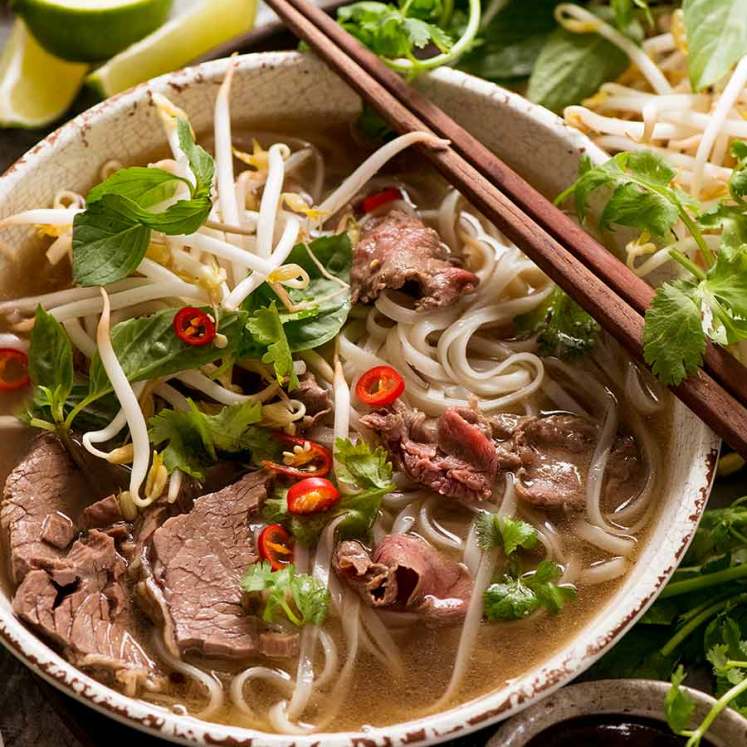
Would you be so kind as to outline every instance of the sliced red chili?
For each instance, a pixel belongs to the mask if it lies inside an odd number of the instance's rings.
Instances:
[[[25,386],[30,383],[28,355],[25,352],[11,348],[0,348],[0,390],[7,391],[16,390]]]
[[[212,342],[216,335],[216,328],[213,319],[204,311],[195,307],[184,307],[178,311],[173,320],[174,329],[178,338],[185,343],[192,346],[204,346]]]
[[[308,477],[322,477],[328,474],[332,466],[332,456],[330,451],[319,443],[281,433],[274,433],[274,437],[289,448],[284,455],[282,464],[266,460],[262,462],[263,466],[279,474],[298,479]]]
[[[333,483],[326,478],[315,477],[304,479],[292,485],[287,494],[287,502],[288,510],[291,514],[306,515],[327,510],[340,500],[340,493]]]
[[[403,195],[400,189],[393,187],[389,187],[377,192],[373,193],[363,198],[361,205],[361,209],[364,214],[370,213],[388,203],[403,199]]]
[[[361,375],[356,385],[356,395],[364,404],[374,407],[382,407],[393,403],[405,391],[405,383],[403,378],[395,369],[390,366],[383,365],[374,367],[368,370]]]
[[[293,562],[294,553],[293,540],[289,532],[281,524],[270,524],[261,530],[258,540],[258,550],[260,558],[269,562],[273,570],[279,570]]]

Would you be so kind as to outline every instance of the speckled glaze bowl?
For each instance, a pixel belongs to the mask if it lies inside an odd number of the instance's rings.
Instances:
[[[75,669],[14,618],[7,595],[0,592],[0,640],[28,666],[68,694],[123,722],[181,744],[246,745],[276,745],[375,746],[434,743],[464,734],[504,718],[547,695],[589,666],[642,614],[671,574],[691,539],[709,493],[719,446],[712,433],[682,406],[676,406],[673,418],[668,481],[660,497],[661,511],[640,558],[611,600],[556,653],[516,681],[496,681],[494,692],[439,714],[380,729],[292,738],[202,722],[121,695]],[[151,95],[161,91],[189,113],[198,132],[211,129],[214,99],[228,63],[219,60],[159,78],[100,104],[59,129],[32,150],[0,179],[0,217],[28,208],[47,205],[61,185],[84,191],[97,180],[100,166],[110,158],[133,164],[162,145],[163,138]],[[507,91],[448,68],[417,81],[431,98],[549,196],[555,194],[573,179],[581,153],[601,161],[605,156],[584,137],[550,113]],[[335,123],[351,121],[360,110],[360,99],[315,58],[294,53],[272,53],[240,57],[231,95],[235,128],[264,126],[280,117],[289,123],[311,121]],[[32,274],[36,259],[26,256],[18,236],[3,235],[3,242],[19,248],[0,270],[0,294],[12,298],[19,267]]]
[[[554,724],[578,717],[608,714],[621,714],[644,717],[664,722],[663,706],[669,683],[647,680],[604,680],[584,683],[560,689],[549,697],[527,709],[504,724],[489,741],[485,747],[525,747],[533,737],[538,735]],[[747,744],[747,720],[731,709],[726,709],[716,719],[707,733],[707,739],[716,747],[735,747]],[[715,702],[714,698],[692,688],[685,688],[696,704],[692,724],[699,724]]]

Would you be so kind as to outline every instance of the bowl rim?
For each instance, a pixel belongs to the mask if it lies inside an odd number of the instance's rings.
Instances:
[[[373,727],[355,732],[316,733],[308,735],[279,735],[182,716],[155,705],[123,695],[76,669],[15,618],[8,604],[0,606],[0,643],[25,664],[58,689],[123,724],[184,745],[215,744],[242,747],[278,747],[282,745],[342,747],[346,746],[387,747],[393,744],[433,744],[464,735],[506,718],[558,689],[589,666],[646,611],[668,579],[691,540],[705,506],[715,474],[719,450],[719,439],[693,415],[699,429],[695,460],[688,473],[693,480],[692,494],[687,504],[689,515],[674,538],[680,543],[674,557],[658,566],[655,584],[635,593],[628,590],[624,610],[613,610],[592,639],[579,633],[567,646],[512,683],[508,696],[502,688],[441,712],[384,727]],[[35,167],[36,162],[107,118],[124,115],[128,108],[148,98],[153,91],[208,84],[223,75],[229,63],[237,65],[236,74],[259,69],[269,70],[284,66],[325,66],[316,59],[294,52],[264,52],[207,62],[157,77],[99,103],[58,128],[11,165],[0,178],[0,202],[16,180]],[[554,114],[511,91],[453,69],[442,69],[429,74],[426,79],[467,90],[478,97],[493,97],[520,116],[528,116],[545,129],[559,134],[569,147],[598,156],[603,153],[589,139]]]

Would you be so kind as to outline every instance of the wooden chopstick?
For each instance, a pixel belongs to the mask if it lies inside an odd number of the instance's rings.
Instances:
[[[332,17],[312,7],[303,0],[286,0],[323,31],[325,35],[344,51],[436,134],[450,140],[454,149],[548,233],[553,236],[638,312],[644,313],[654,297],[655,290],[556,206],[424,95],[415,89],[389,68],[374,54],[341,28]],[[747,407],[747,368],[726,350],[708,341],[705,354],[705,366],[714,378]]]
[[[584,308],[637,359],[642,359],[643,317],[625,296],[619,295],[598,276],[595,269],[588,267],[493,185],[474,165],[457,152],[456,143],[437,149],[424,144],[416,146],[447,179],[555,282]],[[378,79],[384,77],[380,70],[375,78],[369,71],[384,65],[377,58],[369,56],[362,65],[348,53],[348,47],[359,44],[322,12],[302,0],[266,0],[296,35],[303,39],[398,132],[433,131],[419,116],[389,91]],[[707,373],[701,370],[672,390],[679,398],[741,454],[747,457],[747,409]],[[344,48],[337,41],[346,36]],[[487,149],[485,159],[495,158]],[[439,117],[449,118],[442,112]]]

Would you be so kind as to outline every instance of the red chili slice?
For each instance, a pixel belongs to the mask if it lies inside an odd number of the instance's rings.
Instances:
[[[192,346],[204,346],[212,342],[217,334],[214,321],[207,313],[196,307],[184,307],[178,311],[173,320],[174,329],[178,338],[185,343]]]
[[[341,496],[338,490],[332,482],[326,478],[314,477],[304,479],[294,485],[288,490],[287,499],[288,510],[291,514],[304,515],[325,511],[338,502]]]
[[[383,365],[374,367],[363,373],[356,384],[356,395],[364,404],[374,407],[383,407],[391,404],[405,391],[405,383],[403,378],[395,369],[390,366]]]
[[[0,390],[5,391],[17,390],[29,384],[30,380],[29,371],[29,363],[27,354],[22,351],[10,348],[0,348]]]
[[[279,570],[293,562],[294,553],[292,536],[281,524],[271,524],[262,529],[258,538],[258,550],[260,558],[269,562],[273,570]]]
[[[274,433],[274,437],[284,444],[290,447],[287,452],[292,454],[287,463],[278,463],[267,460],[262,461],[263,466],[279,474],[297,479],[309,477],[323,477],[328,474],[332,466],[332,456],[329,450],[320,444],[303,438],[291,436],[281,433]]]
[[[361,209],[364,214],[370,213],[387,203],[403,199],[403,195],[400,189],[394,187],[390,187],[364,197],[361,203]]]

